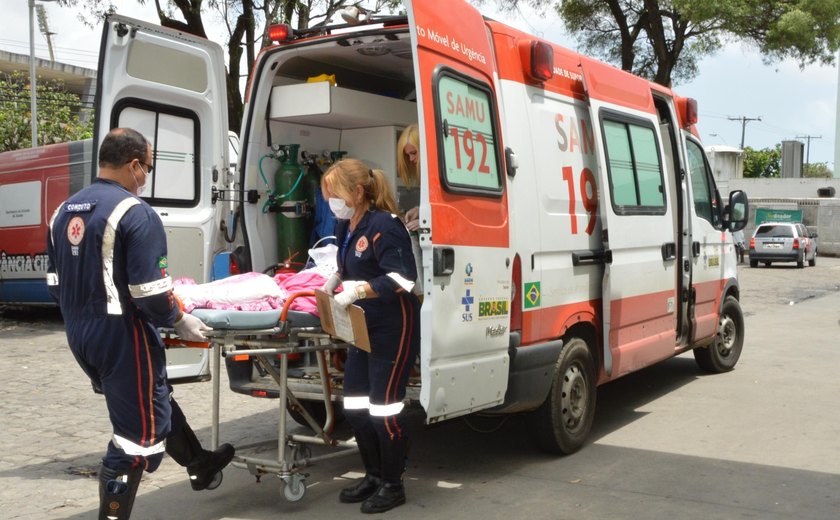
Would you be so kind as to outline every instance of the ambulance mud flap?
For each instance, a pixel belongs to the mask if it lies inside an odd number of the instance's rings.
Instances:
[[[489,410],[488,413],[513,413],[532,410],[540,406],[547,396],[554,378],[554,368],[563,346],[563,340],[555,340],[543,344],[523,347],[513,347],[509,350],[510,362],[510,370],[508,386],[503,404]]]

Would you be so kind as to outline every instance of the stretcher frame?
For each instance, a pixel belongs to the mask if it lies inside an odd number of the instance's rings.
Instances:
[[[287,320],[289,306],[297,297],[314,296],[314,291],[303,291],[291,294],[283,306],[277,326],[271,328],[251,329],[216,329],[206,333],[209,343],[195,343],[169,337],[165,338],[165,344],[209,348],[212,353],[211,447],[215,449],[219,447],[220,427],[220,380],[222,359],[230,355],[252,357],[279,385],[278,452],[276,460],[237,453],[230,465],[249,471],[258,481],[263,475],[273,474],[285,482],[284,495],[288,501],[300,501],[305,494],[307,474],[301,470],[315,463],[355,453],[358,449],[354,438],[343,440],[335,438],[332,434],[335,421],[329,372],[325,353],[348,348],[346,343],[337,343],[319,327],[296,327]],[[324,425],[319,424],[301,403],[288,386],[289,354],[314,353],[317,361],[326,413]],[[289,434],[287,430],[287,407],[300,415],[314,431],[314,435]],[[328,446],[339,450],[313,457],[310,445]],[[270,362],[268,356],[279,356],[280,362],[279,370]],[[298,345],[304,339],[314,341],[315,345]],[[214,487],[221,483],[221,477]]]

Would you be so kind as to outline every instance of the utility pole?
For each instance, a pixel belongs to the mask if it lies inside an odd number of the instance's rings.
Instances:
[[[821,136],[804,135],[806,136],[796,136],[795,139],[805,139],[807,143],[806,146],[806,162],[805,160],[806,165],[810,165],[809,159],[810,147],[810,143],[812,139],[819,139],[823,137]]]
[[[740,121],[742,125],[741,142],[740,147],[743,151],[745,140],[745,128],[747,123],[751,121],[762,121],[762,118],[760,116],[756,118],[749,118],[745,116],[739,117],[728,117],[729,120],[734,121]]]

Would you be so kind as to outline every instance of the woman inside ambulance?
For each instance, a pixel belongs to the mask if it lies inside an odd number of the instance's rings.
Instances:
[[[419,215],[419,200],[420,192],[419,187],[420,153],[419,132],[417,124],[411,124],[402,131],[397,143],[397,172],[402,184],[398,189],[399,209],[403,211],[405,224],[410,233],[412,248],[416,263],[417,277],[414,291],[422,301],[423,296],[423,283],[421,253],[418,230],[420,226]]]
[[[343,290],[334,296],[340,306],[355,304],[363,308],[371,347],[370,353],[351,345],[345,366],[344,391],[344,413],[354,433],[365,470],[364,479],[342,490],[338,500],[347,503],[362,502],[361,511],[365,513],[380,513],[405,503],[402,475],[404,469],[407,443],[407,417],[403,410],[407,382],[419,349],[419,300],[412,291],[417,275],[408,231],[401,220],[388,182],[382,171],[370,169],[360,160],[345,159],[331,166],[322,178],[321,189],[337,219],[338,271],[323,287],[331,295],[340,285]]]

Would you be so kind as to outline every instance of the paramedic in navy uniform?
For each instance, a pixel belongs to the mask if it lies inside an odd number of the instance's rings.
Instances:
[[[419,300],[412,290],[417,275],[408,231],[401,220],[388,183],[382,171],[369,169],[362,161],[348,159],[335,163],[322,178],[322,190],[337,218],[338,272],[323,288],[331,293],[341,284],[343,291],[335,295],[336,302],[343,307],[354,303],[364,309],[371,347],[370,354],[351,345],[345,366],[344,393],[344,413],[354,432],[366,474],[360,482],[341,491],[339,500],[347,503],[362,502],[361,511],[365,513],[382,513],[406,502],[402,477],[406,452],[407,418],[403,410],[406,385],[419,350]]]
[[[152,170],[151,146],[141,134],[125,127],[110,131],[99,148],[99,178],[59,206],[52,218],[48,243],[48,285],[53,296],[60,304],[70,349],[93,385],[104,393],[113,433],[99,471],[100,519],[128,519],[143,471],[153,472],[161,462],[164,451],[188,470],[193,490],[207,489],[216,475],[232,459],[235,449],[227,443],[212,453],[203,449],[171,394],[172,389],[167,380],[165,352],[157,327],[173,327],[182,339],[206,342],[203,332],[210,330],[197,318],[182,312],[172,291],[171,279],[166,272],[167,262],[166,236],[159,217],[140,196]]]

